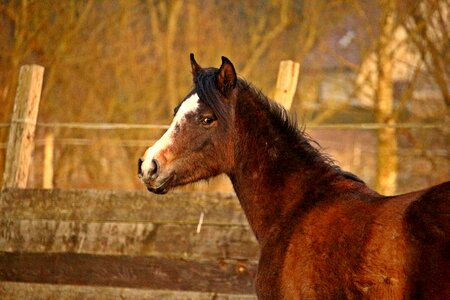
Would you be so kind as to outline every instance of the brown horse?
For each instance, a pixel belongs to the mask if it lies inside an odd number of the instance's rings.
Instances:
[[[138,163],[139,176],[150,192],[161,194],[172,188],[224,173],[229,176],[261,249],[256,284],[257,295],[261,299],[450,299],[450,244],[448,235],[450,231],[450,181],[424,190],[392,197],[382,196],[369,188],[356,176],[340,169],[325,155],[311,145],[311,141],[288,116],[286,111],[236,75],[234,65],[223,56],[221,68],[201,68],[191,54],[194,88],[175,110],[174,119],[168,131],[149,149]]]

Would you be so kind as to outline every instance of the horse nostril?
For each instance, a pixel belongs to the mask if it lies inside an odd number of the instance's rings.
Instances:
[[[142,165],[143,161],[140,157],[138,160],[138,175],[141,176],[142,176]]]
[[[160,169],[158,161],[154,159],[152,159],[151,164],[151,169],[149,170],[149,174],[152,179],[155,179],[158,175],[159,169]]]

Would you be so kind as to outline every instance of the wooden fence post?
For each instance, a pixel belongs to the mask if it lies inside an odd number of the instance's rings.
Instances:
[[[46,189],[52,189],[53,187],[53,175],[54,173],[53,168],[54,146],[54,132],[50,132],[45,135],[44,158],[43,182],[43,188]]]
[[[25,65],[20,68],[19,80],[16,94],[7,147],[6,158],[2,189],[9,188],[26,188],[29,171],[29,167],[34,146],[34,140],[36,123],[43,81],[44,67],[36,65]]]
[[[297,86],[299,73],[300,64],[290,60],[286,61],[281,61],[280,64],[276,86],[275,96],[274,98],[278,103],[282,104],[285,108],[289,110],[292,104],[293,98],[295,94]]]

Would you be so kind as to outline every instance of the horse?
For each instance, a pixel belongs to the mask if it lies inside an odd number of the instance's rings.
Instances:
[[[450,244],[448,235],[450,231],[450,181],[422,190],[395,196],[384,196],[371,189],[358,177],[343,170],[325,154],[282,107],[269,99],[251,84],[237,76],[234,65],[224,56],[220,68],[202,68],[191,53],[190,57],[193,79],[193,88],[175,109],[173,121],[161,138],[138,159],[138,176],[150,192],[162,195],[175,187],[210,178],[224,173],[229,177],[252,230],[260,246],[260,257],[254,286],[259,299],[450,299]]]

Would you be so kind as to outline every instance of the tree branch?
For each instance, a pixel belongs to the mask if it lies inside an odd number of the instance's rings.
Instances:
[[[279,23],[271,30],[264,35],[256,49],[253,50],[250,57],[247,61],[241,72],[242,76],[245,77],[249,76],[252,71],[257,63],[268,48],[271,42],[275,39],[286,29],[289,24],[289,19],[288,14],[290,6],[290,0],[284,0],[281,4],[280,10]]]

